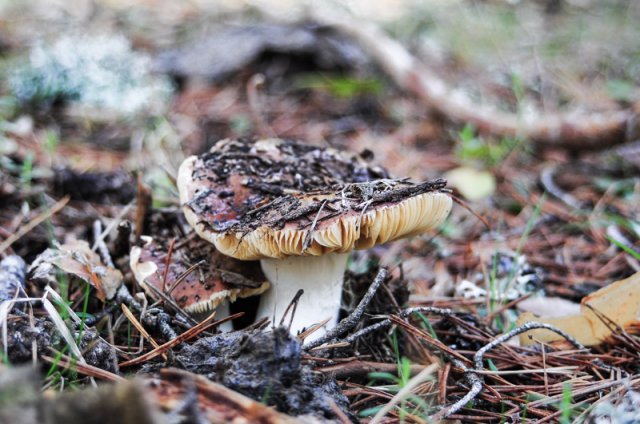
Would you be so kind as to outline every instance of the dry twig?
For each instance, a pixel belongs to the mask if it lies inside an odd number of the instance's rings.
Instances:
[[[345,334],[357,325],[364,313],[366,308],[373,298],[378,289],[387,278],[388,274],[388,270],[385,268],[380,268],[380,269],[374,280],[358,305],[351,314],[339,322],[337,326],[330,330],[323,336],[304,345],[304,350],[310,350],[316,348],[321,345],[336,339],[342,335]]]
[[[48,209],[47,211],[42,213],[35,217],[25,225],[20,228],[16,233],[10,236],[0,244],[0,254],[1,254],[14,243],[37,226],[64,208],[70,199],[70,196],[65,196]]]
[[[482,371],[483,367],[483,358],[485,353],[512,338],[520,334],[533,329],[543,328],[554,332],[560,335],[579,350],[585,350],[587,349],[570,335],[559,329],[547,324],[535,322],[529,322],[508,332],[496,338],[478,350],[474,356],[474,369],[465,369],[465,373],[472,387],[466,395],[449,407],[438,412],[433,418],[436,420],[446,419],[460,410],[477,396],[482,389],[484,381],[483,377],[476,371]],[[597,359],[593,361],[595,365],[610,370],[611,368]]]
[[[402,311],[399,315],[402,318],[406,318],[415,313],[432,314],[444,316],[455,316],[463,313],[454,311],[450,309],[446,309],[433,307],[415,307],[413,308],[408,308]],[[386,318],[386,319],[362,329],[340,341],[351,344],[356,340],[372,332],[391,326],[393,322],[390,318]]]
[[[209,328],[237,318],[243,315],[243,313],[235,314],[216,321],[212,321],[215,317],[215,310],[210,316],[195,326],[186,331],[175,338],[145,354],[133,359],[119,364],[120,367],[130,366],[139,364],[149,360],[180,344],[181,343],[190,340]]]
[[[71,369],[89,377],[99,378],[108,381],[117,382],[126,381],[126,379],[116,374],[89,364],[79,362],[60,353],[56,354],[60,357],[54,358],[46,355],[42,355],[41,358],[48,363],[61,366],[68,369]]]

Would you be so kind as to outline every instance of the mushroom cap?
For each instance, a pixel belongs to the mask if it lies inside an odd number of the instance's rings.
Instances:
[[[169,261],[169,268],[166,272],[168,249],[150,239],[143,247],[134,247],[130,255],[135,277],[144,289],[154,295],[149,286],[155,287],[158,291],[168,293],[182,309],[190,313],[206,312],[217,308],[220,303],[227,299],[232,302],[239,297],[247,297],[263,293],[270,285],[262,273],[258,262],[241,261],[220,253],[214,246],[200,239],[196,239],[173,249]],[[198,263],[202,264],[186,274],[190,267]]]
[[[252,143],[242,140],[221,140],[205,155],[188,157],[179,168],[178,187],[186,219],[201,237],[213,243],[222,253],[245,260],[296,256],[315,256],[333,252],[343,253],[356,249],[365,249],[384,242],[426,231],[442,223],[450,212],[452,201],[443,179],[416,184],[407,180],[392,180],[380,167],[372,167],[359,155],[341,153],[331,148],[322,148],[276,139],[267,139]]]

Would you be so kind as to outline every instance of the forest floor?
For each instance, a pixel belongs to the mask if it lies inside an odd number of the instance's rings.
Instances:
[[[336,16],[312,13],[293,2],[240,2],[90,1],[1,5],[0,171],[0,317],[3,363],[0,367],[0,422],[38,422],[38,414],[49,414],[54,422],[75,422],[90,415],[128,422],[440,422],[640,422],[640,325],[640,154],[638,112],[640,108],[640,8],[634,1],[402,2],[402,8],[380,2],[352,2],[350,11],[335,5]],[[341,317],[352,316],[372,283],[382,283],[358,320],[328,344],[317,346],[266,321],[253,322],[257,300],[243,299],[232,305],[230,317],[191,316],[171,290],[142,290],[143,264],[152,262],[164,288],[176,288],[191,276],[204,278],[225,266],[208,243],[199,239],[184,218],[176,186],[177,168],[186,157],[208,151],[219,139],[283,138],[358,153],[397,178],[425,181],[445,177],[456,200],[449,219],[435,231],[352,253],[345,278]],[[524,321],[547,323],[553,330],[525,333]],[[405,52],[412,52],[411,71],[397,70]],[[17,366],[34,363],[35,375]],[[367,32],[370,23],[385,32]]]

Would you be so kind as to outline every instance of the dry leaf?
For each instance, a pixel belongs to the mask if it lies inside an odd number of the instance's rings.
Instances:
[[[142,248],[138,246],[133,246],[130,252],[129,258],[129,264],[132,271],[137,282],[141,284],[144,284],[146,278],[155,274],[159,268],[153,261],[141,261],[142,252],[143,252]],[[150,245],[154,239],[145,235],[140,238],[145,242],[145,246]]]
[[[36,278],[49,276],[53,265],[67,273],[75,275],[88,283],[96,289],[98,298],[103,301],[114,297],[123,280],[121,272],[113,267],[105,266],[97,253],[92,251],[87,242],[82,240],[73,240],[55,248],[49,248],[39,255],[30,268]]]
[[[528,312],[538,316],[553,317],[561,317],[574,315],[580,313],[580,304],[563,298],[557,297],[540,296],[538,297],[531,297],[520,301],[517,305],[517,309],[523,312]]]
[[[592,346],[600,344],[613,334],[612,332],[599,317],[599,314],[610,320],[616,325],[622,328],[626,328],[638,323],[640,319],[640,273],[636,273],[629,278],[615,282],[583,298],[579,314],[553,318],[549,317],[537,317],[531,313],[523,313],[518,320],[518,325],[533,321],[546,323],[565,331],[586,346]],[[532,330],[520,335],[520,345],[530,345],[541,341],[546,343],[563,340],[562,336],[547,330]]]
[[[451,186],[455,187],[465,198],[471,201],[475,201],[483,199],[493,194],[496,189],[496,183],[494,175],[487,171],[480,171],[473,168],[463,166],[454,169],[446,173],[445,177]]]

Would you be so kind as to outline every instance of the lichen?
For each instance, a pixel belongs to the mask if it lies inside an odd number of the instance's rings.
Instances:
[[[8,78],[9,89],[22,103],[43,108],[47,108],[58,101],[69,102],[82,109],[107,111],[119,116],[158,111],[171,92],[171,86],[167,79],[151,74],[151,59],[145,54],[132,50],[128,40],[123,35],[64,35],[51,44],[39,42],[31,50],[28,59],[12,71]]]

